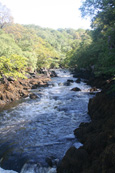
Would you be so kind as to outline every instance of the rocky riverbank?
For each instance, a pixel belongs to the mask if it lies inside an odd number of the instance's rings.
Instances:
[[[3,80],[1,78],[0,85],[0,110],[1,110],[10,103],[12,102],[28,96],[31,94],[30,90],[33,89],[37,89],[35,88],[40,87],[44,86],[43,87],[48,85],[47,82],[51,80],[48,76],[43,74],[39,75],[35,75],[31,74],[28,79],[20,79],[14,80],[11,78]]]
[[[115,81],[113,78],[107,79],[109,78],[103,77],[95,78],[92,74],[91,77],[87,82],[89,84],[93,86],[94,87],[99,87],[103,90],[100,93],[96,94],[96,96],[89,101],[88,108],[89,114],[91,118],[91,122],[89,123],[81,123],[81,124],[78,129],[75,130],[74,133],[78,140],[82,143],[83,143],[83,146],[78,149],[74,148],[76,147],[71,147],[66,153],[64,157],[58,167],[57,170],[58,173],[114,173],[115,169]],[[79,73],[77,77],[83,77],[87,79],[88,79],[89,74],[87,75],[86,73],[82,75]]]

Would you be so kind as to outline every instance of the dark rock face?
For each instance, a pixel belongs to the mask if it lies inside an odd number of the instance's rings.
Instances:
[[[105,149],[100,156],[100,158],[102,165],[103,170],[107,173],[108,172],[113,173],[115,170],[115,144],[110,144],[112,145],[108,145]]]
[[[82,148],[76,149],[75,147],[71,147],[67,152],[65,156],[62,161],[57,170],[58,173],[78,173],[82,171],[84,171],[82,170],[89,166],[89,157],[87,151],[81,147]]]
[[[81,89],[77,87],[76,87],[72,89],[70,90],[72,91],[81,91]]]
[[[81,123],[78,129],[75,129],[74,132],[75,135],[80,142],[84,145],[78,149],[73,148],[73,147],[69,149],[66,153],[59,166],[58,167],[57,172],[60,173],[114,173],[115,169],[115,95],[114,91],[109,92],[111,88],[114,88],[115,84],[114,80],[110,82],[99,80],[98,83],[96,78],[96,82],[94,80],[92,86],[97,86],[95,84],[97,83],[98,86],[102,86],[102,91],[101,93],[97,93],[95,97],[89,100],[88,111],[91,118],[91,122],[89,123]],[[93,88],[93,92],[97,89]]]

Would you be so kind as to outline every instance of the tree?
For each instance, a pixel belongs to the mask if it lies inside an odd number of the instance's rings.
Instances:
[[[83,64],[86,69],[89,65],[94,66],[93,71],[96,75],[104,74],[109,75],[114,75],[115,73],[115,1],[113,0],[85,0],[82,5],[80,9],[82,14],[82,17],[86,16],[90,16],[92,20],[92,25],[91,25],[93,29],[92,32],[92,38],[93,40],[90,46],[84,51],[86,52],[83,51],[80,58],[78,59],[77,64],[81,67],[83,67]],[[78,53],[76,56],[78,57]]]
[[[0,77],[1,79],[2,75],[5,75],[7,77],[12,76],[10,77],[19,78],[17,77],[25,78],[25,71],[27,67],[27,58],[17,55],[14,54],[14,55],[9,56],[8,58],[4,56],[0,57]]]
[[[14,39],[8,34],[7,34],[2,30],[0,30],[1,31],[0,34],[0,56],[4,56],[8,57],[12,54],[17,54],[22,56],[22,51],[20,47],[16,44]]]
[[[82,6],[80,8],[82,16],[82,17],[89,16],[91,17],[93,22],[96,21],[96,25],[97,23],[100,25],[100,23],[103,28],[104,28],[105,25],[109,26],[113,26],[115,21],[115,1],[113,0],[85,0],[84,2],[83,0]],[[92,25],[92,27],[95,26],[95,25]]]
[[[10,11],[4,4],[3,6],[0,2],[0,27],[1,29],[5,27],[7,25],[13,23],[13,18],[10,13]]]
[[[81,7],[80,8],[80,9],[82,13],[82,17],[90,15],[91,18],[91,16],[93,17],[97,15],[99,13],[106,10],[111,9],[109,8],[114,9],[115,7],[115,1],[113,0],[84,0]]]

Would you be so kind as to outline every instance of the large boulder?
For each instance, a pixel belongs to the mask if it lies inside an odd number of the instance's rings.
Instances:
[[[60,164],[57,169],[57,173],[79,173],[87,167],[88,167],[89,163],[89,158],[88,154],[86,150],[81,148],[77,149],[75,147],[71,147],[66,153]]]
[[[81,89],[77,87],[73,88],[72,87],[71,91],[81,91]]]

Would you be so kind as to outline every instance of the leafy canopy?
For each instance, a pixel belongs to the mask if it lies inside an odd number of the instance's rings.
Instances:
[[[9,58],[8,58],[4,56],[0,57],[0,76],[1,78],[4,74],[6,77],[12,76],[10,77],[19,78],[17,77],[25,78],[25,74],[24,76],[25,72],[27,63],[27,58],[19,56],[20,55],[14,55],[16,54],[9,56]]]

